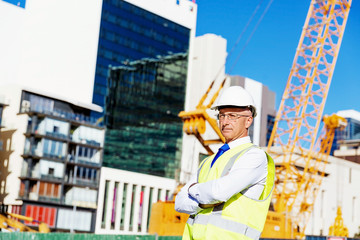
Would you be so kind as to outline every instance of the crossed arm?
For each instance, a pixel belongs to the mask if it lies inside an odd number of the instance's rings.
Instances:
[[[252,197],[259,197],[262,191],[260,188],[264,186],[257,186],[251,189],[249,188],[258,183],[265,182],[267,171],[267,162],[265,152],[261,151],[250,151],[239,160],[234,165],[230,172],[226,175],[220,178],[202,183],[198,183],[195,175],[181,190],[178,194],[175,201],[175,211],[182,212],[189,214],[197,214],[201,209],[215,206],[230,199],[233,195],[247,189],[249,193]]]

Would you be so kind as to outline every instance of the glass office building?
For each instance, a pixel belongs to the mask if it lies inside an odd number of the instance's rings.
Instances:
[[[145,59],[138,61],[129,62],[128,66],[113,67],[109,69],[109,93],[106,99],[105,114],[105,120],[107,128],[104,161],[103,166],[117,168],[171,178],[175,178],[175,171],[180,168],[182,129],[182,120],[177,116],[184,106],[187,68],[187,54],[180,53],[154,59]]]
[[[173,178],[175,177],[175,170],[179,168],[182,131],[182,124],[180,118],[176,115],[184,108],[190,34],[191,30],[183,26],[125,1],[104,0],[103,3],[93,97],[93,103],[104,107],[105,120],[107,128],[105,139],[104,157],[103,166]]]
[[[335,130],[335,134],[332,148],[331,153],[333,156],[333,152],[338,149],[339,149],[340,145],[339,141],[344,140],[356,140],[360,139],[360,121],[356,119],[346,117],[347,122],[347,126],[343,130],[337,129]]]
[[[125,64],[129,61],[139,60],[143,58],[155,58],[158,56],[164,56],[173,53],[181,53],[188,52],[190,33],[190,29],[173,22],[122,0],[103,0],[97,62],[95,76],[93,103],[105,107],[105,97],[107,93],[107,83],[108,69],[109,65],[116,66]]]

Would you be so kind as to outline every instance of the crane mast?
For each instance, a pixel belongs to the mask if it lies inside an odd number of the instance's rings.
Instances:
[[[273,197],[275,211],[290,214],[293,224],[293,231],[299,233],[298,237],[303,237],[307,218],[315,201],[302,198],[312,192],[316,197],[316,192],[319,188],[318,182],[310,180],[323,176],[314,168],[313,163],[317,161],[324,161],[321,154],[315,155],[316,150],[316,141],[328,92],[345,28],[352,0],[312,0],[308,12],[283,96],[277,114],[267,151],[273,156],[276,166],[276,182]]]

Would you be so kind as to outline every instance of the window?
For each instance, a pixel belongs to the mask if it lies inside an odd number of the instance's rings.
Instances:
[[[38,191],[39,197],[55,198],[59,198],[60,197],[60,193],[59,188],[60,190],[60,186],[59,184],[43,182],[38,182],[39,188],[39,193]]]
[[[50,226],[48,227],[55,227],[55,221],[57,212],[56,208],[49,207],[45,207],[32,205],[26,205],[25,216],[34,218],[36,220],[44,222]],[[38,225],[37,223],[27,222],[26,223],[26,224],[33,225]]]
[[[48,171],[48,175],[54,176],[55,169],[53,168],[49,168]]]

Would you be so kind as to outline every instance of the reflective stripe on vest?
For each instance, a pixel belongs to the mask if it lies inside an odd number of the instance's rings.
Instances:
[[[188,218],[187,224],[191,225],[195,224],[194,223],[196,219],[196,224],[200,224],[205,225],[210,224],[223,229],[226,230],[236,233],[244,235],[252,239],[259,239],[261,234],[261,232],[248,226],[244,224],[226,219],[221,216],[221,214],[217,213],[213,214],[213,213],[209,215],[198,214],[200,215],[193,216]]]

